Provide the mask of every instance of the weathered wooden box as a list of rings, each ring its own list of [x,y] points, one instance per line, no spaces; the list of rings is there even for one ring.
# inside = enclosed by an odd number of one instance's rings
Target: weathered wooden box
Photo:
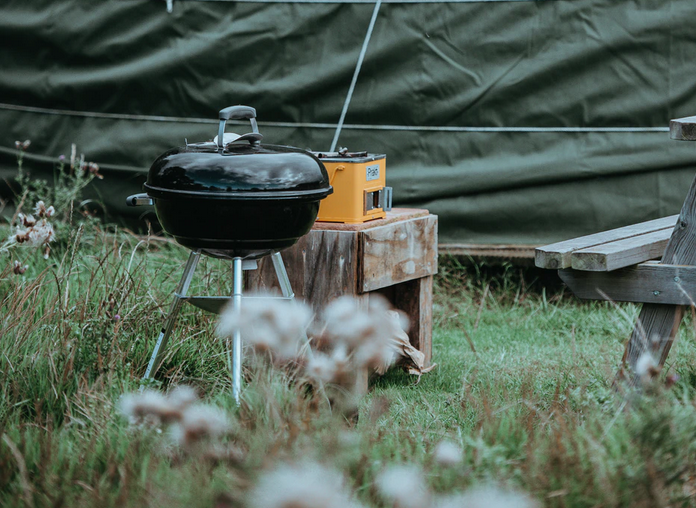
[[[393,209],[386,218],[359,224],[316,222],[312,230],[294,246],[281,252],[296,297],[308,303],[318,311],[334,298],[344,295],[352,295],[367,306],[371,294],[378,293],[387,297],[395,307],[407,313],[411,321],[409,336],[412,345],[424,353],[427,366],[432,357],[432,291],[433,275],[437,273],[438,259],[437,217],[426,210],[412,209]],[[262,258],[257,270],[246,271],[245,291],[262,291],[277,287],[275,272],[270,258]]]

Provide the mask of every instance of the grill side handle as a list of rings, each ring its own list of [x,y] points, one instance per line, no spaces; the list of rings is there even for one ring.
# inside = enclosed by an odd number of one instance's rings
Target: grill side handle
[[[146,193],[142,193],[138,194],[135,194],[128,197],[126,201],[127,206],[142,206],[153,205],[154,203],[153,199]]]
[[[236,120],[249,119],[253,134],[259,135],[258,139],[255,137],[250,137],[250,142],[255,145],[259,144],[259,140],[261,139],[256,120],[256,110],[252,107],[241,105],[235,105],[220,110],[219,117],[220,122],[218,132],[217,143],[219,152],[222,153],[224,146],[223,141],[225,128],[227,120]]]

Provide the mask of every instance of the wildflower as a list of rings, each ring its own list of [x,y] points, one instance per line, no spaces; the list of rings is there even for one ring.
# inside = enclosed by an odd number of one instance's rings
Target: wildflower
[[[332,382],[335,378],[338,370],[337,362],[330,356],[320,352],[315,352],[312,357],[307,361],[306,371],[307,375],[317,380],[327,383]]]
[[[172,405],[181,409],[184,409],[198,400],[198,397],[195,389],[186,385],[179,385],[168,394],[168,400]],[[116,315],[113,319],[120,318],[120,316]]]
[[[171,439],[188,452],[194,451],[221,456],[226,454],[215,453],[216,440],[229,430],[230,426],[225,412],[213,406],[197,403],[198,397],[194,388],[182,385],[173,389],[167,396],[155,391],[149,390],[136,394],[127,394],[122,396],[119,404],[121,413],[133,423],[145,422],[168,425]]]
[[[226,414],[218,408],[212,406],[200,404],[195,404],[191,405],[186,405],[181,413],[181,417],[171,429],[171,433],[176,443],[185,448],[190,448],[204,441],[208,441],[219,437],[229,430],[229,423]]]
[[[261,297],[243,301],[241,312],[229,307],[221,313],[216,332],[221,336],[231,336],[236,330],[240,331],[243,338],[258,350],[270,351],[280,359],[288,359],[294,357],[298,354],[300,340],[304,337],[307,326],[311,317],[311,311],[306,305],[295,302],[288,302],[272,298]]]
[[[93,175],[94,176],[99,179],[103,179],[104,177],[103,175],[99,173],[99,165],[93,162],[89,162],[86,167],[88,173]]]
[[[33,227],[36,223],[36,219],[31,215],[27,216],[21,213],[20,212],[17,216],[17,221],[22,225],[25,227]]]
[[[148,421],[156,423],[168,423],[182,419],[182,412],[180,407],[174,404],[164,395],[159,392],[151,390],[147,390],[141,393],[136,393],[126,394],[121,397],[119,404],[119,408],[121,413],[128,418],[131,423],[138,423],[144,421]]]
[[[39,200],[35,205],[34,209],[34,213],[40,217],[40,218],[44,216],[45,216],[46,210],[46,206],[43,200]]]
[[[119,314],[115,314],[117,315],[114,315],[113,320],[116,322],[120,321],[121,317]]]
[[[421,508],[429,506],[430,495],[426,484],[425,483],[423,472],[418,467],[401,465],[399,466],[391,466],[384,471],[377,477],[376,484],[379,493],[388,501],[392,503],[397,508]]]
[[[450,441],[441,441],[436,446],[434,452],[434,458],[435,462],[443,466],[454,466],[462,462],[462,457],[463,451],[461,447]]]
[[[37,246],[48,245],[48,243],[55,240],[55,233],[52,225],[44,220],[29,229],[25,232],[25,240],[29,246]]]
[[[49,218],[55,214],[55,210],[53,206],[46,207],[44,201],[38,201],[35,206],[34,213],[40,218]]]
[[[282,465],[271,471],[263,474],[248,496],[248,505],[257,508],[362,508],[360,504],[354,500],[350,492],[345,485],[344,479],[338,471],[317,463],[307,462],[308,463]]]
[[[30,266],[26,265],[22,266],[20,262],[16,260],[14,262],[13,270],[14,274],[24,274],[28,268]]]
[[[342,297],[333,301],[324,311],[325,328],[318,338],[318,344],[335,348],[342,345],[348,348],[356,367],[381,368],[385,365],[390,365],[396,359],[396,350],[391,342],[394,330],[393,318],[389,316],[388,303],[385,299],[371,297],[369,305],[367,310],[361,309],[357,300],[350,297]]]
[[[15,141],[15,149],[20,150],[24,151],[29,148],[30,144],[31,146],[31,141],[27,139],[23,142],[19,141]]]
[[[652,353],[648,352],[645,352],[636,360],[635,373],[644,383],[654,378],[659,374],[660,370],[659,366]]]
[[[334,340],[343,341],[352,345],[357,345],[362,342],[367,340],[374,334],[379,323],[374,320],[372,314],[359,308],[357,300],[349,296],[345,296],[337,299],[330,303],[326,308],[324,312],[324,319],[327,325],[327,330]]]
[[[384,334],[379,340],[367,341],[360,345],[356,350],[354,354],[355,363],[359,366],[377,370],[379,372],[383,373],[396,361],[397,352],[390,342],[385,341],[390,337]]]
[[[58,160],[62,163],[64,162],[66,158],[64,154],[61,154],[58,158]]]
[[[15,233],[10,240],[20,244],[25,244],[32,247],[44,247],[44,258],[48,258],[50,251],[49,243],[55,240],[55,232],[52,225],[45,219],[52,215],[55,211],[52,206],[47,208],[42,200],[37,202],[34,211],[42,220],[38,221],[31,215],[17,214],[18,227]]]
[[[361,441],[360,436],[357,432],[348,430],[341,430],[338,435],[338,442],[341,447],[348,449],[354,449],[359,446]]]
[[[350,356],[347,347],[343,344],[339,344],[332,350],[331,357],[336,366],[337,370],[341,371],[349,368]]]
[[[327,306],[324,311],[324,319],[328,322],[337,322],[350,321],[357,310],[357,301],[349,296],[345,296],[336,299]]]
[[[18,229],[16,233],[12,238],[17,243],[23,243],[27,241],[28,241],[28,237],[29,231],[25,230]]]
[[[438,499],[434,504],[434,508],[460,508],[464,507],[469,508],[539,508],[540,504],[535,501],[525,494],[517,492],[504,490],[492,487],[485,487],[472,489],[462,494],[448,496]]]

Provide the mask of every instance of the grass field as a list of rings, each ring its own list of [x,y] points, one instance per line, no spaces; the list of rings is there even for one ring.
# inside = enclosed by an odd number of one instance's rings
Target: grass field
[[[245,386],[240,407],[232,400],[224,341],[216,338],[214,317],[189,307],[183,310],[156,387],[165,392],[180,384],[194,386],[207,404],[223,409],[230,424],[213,450],[177,445],[166,425],[131,424],[118,410],[120,396],[136,390],[188,253],[167,242],[101,228],[94,222],[73,228],[46,261],[37,250],[18,248],[3,254],[0,289],[0,506],[71,507],[299,507],[348,506],[348,501],[376,507],[449,506],[696,506],[696,387],[694,325],[686,319],[665,370],[680,376],[676,384],[667,389],[661,377],[628,402],[610,386],[638,309],[631,305],[580,303],[557,286],[543,286],[529,270],[464,266],[451,259],[442,259],[435,294],[434,361],[439,365],[419,380],[395,369],[372,381],[370,393],[359,401],[359,418],[349,419],[288,372],[249,354],[245,361]],[[205,258],[192,290],[208,294],[229,294],[231,274],[228,264]],[[344,499],[324,499],[334,469],[346,479]],[[258,493],[269,484],[273,489],[304,492],[303,503]],[[292,472],[274,471],[279,465],[296,463],[304,466],[304,481],[288,479]],[[14,259],[29,266],[24,274],[13,273]],[[441,442],[451,443],[449,458],[442,459]],[[399,480],[387,486],[386,470]]]

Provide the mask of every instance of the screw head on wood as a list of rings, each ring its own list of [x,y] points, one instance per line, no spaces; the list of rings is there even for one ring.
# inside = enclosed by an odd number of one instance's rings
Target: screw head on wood
[[[674,280],[674,282],[678,283],[680,282],[680,278],[677,276],[675,276],[673,280]]]
[[[661,292],[657,290],[655,290],[654,292],[653,290],[653,295],[655,296],[659,296],[659,295]]]

